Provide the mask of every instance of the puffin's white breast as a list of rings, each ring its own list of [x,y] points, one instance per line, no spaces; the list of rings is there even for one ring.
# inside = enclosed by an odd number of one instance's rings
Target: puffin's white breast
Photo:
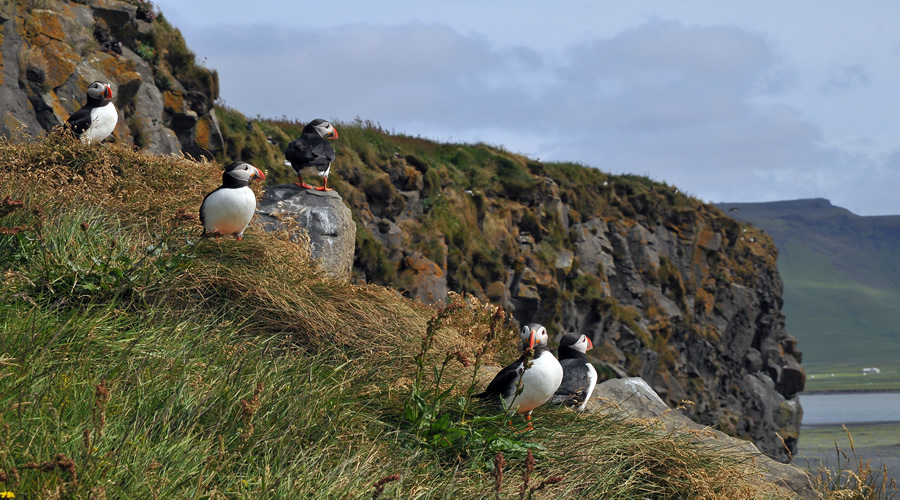
[[[209,232],[218,231],[224,235],[242,233],[251,220],[256,208],[256,199],[252,190],[248,187],[219,189],[208,196],[201,207],[204,215],[204,227]]]
[[[95,108],[91,110],[91,123],[87,130],[82,135],[81,139],[85,142],[100,142],[110,135],[114,130],[118,120],[118,114],[114,105],[112,103]]]
[[[598,375],[594,366],[590,363],[585,363],[588,373],[588,380],[583,402],[578,408],[579,411],[584,411],[587,404],[590,399],[595,388],[598,379]]]
[[[509,398],[505,398],[506,407],[518,407],[518,413],[526,413],[543,404],[551,398],[562,382],[563,370],[561,365],[551,352],[545,350],[538,358],[534,359],[531,367],[523,372],[522,379],[523,389],[521,394],[517,396],[513,393]]]

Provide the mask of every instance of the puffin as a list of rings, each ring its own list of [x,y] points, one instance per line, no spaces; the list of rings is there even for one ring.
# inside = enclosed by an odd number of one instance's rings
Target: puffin
[[[563,336],[559,343],[558,354],[559,361],[563,369],[563,379],[551,400],[551,404],[564,405],[574,407],[579,411],[583,411],[595,388],[598,378],[596,370],[587,358],[586,351],[593,348],[591,340],[585,335],[570,333]]]
[[[297,174],[298,178],[296,185],[302,188],[309,189],[314,187],[302,181],[301,171],[313,166],[317,172],[324,180],[323,185],[314,189],[321,191],[332,191],[327,186],[327,180],[329,175],[331,162],[335,159],[335,152],[328,140],[338,139],[338,132],[331,123],[323,119],[315,119],[304,127],[299,137],[290,143],[285,151],[285,157]]]
[[[523,339],[527,338],[528,343],[524,353],[516,361],[502,369],[488,385],[485,391],[474,395],[473,397],[502,403],[504,409],[516,411],[525,415],[527,426],[525,430],[532,430],[531,414],[534,409],[549,401],[563,380],[563,369],[548,347],[546,329],[541,325],[533,323],[525,326],[520,334]],[[521,385],[521,393],[517,393]]]
[[[256,209],[256,197],[249,185],[250,181],[256,179],[264,180],[265,176],[263,172],[249,163],[239,161],[235,161],[224,170],[222,185],[205,196],[200,208],[199,215],[204,228],[203,236],[222,236],[232,234],[240,241]]]
[[[84,143],[101,142],[113,132],[118,120],[118,113],[111,100],[113,96],[110,83],[103,81],[94,81],[87,87],[87,103],[67,119],[67,127],[73,131]]]

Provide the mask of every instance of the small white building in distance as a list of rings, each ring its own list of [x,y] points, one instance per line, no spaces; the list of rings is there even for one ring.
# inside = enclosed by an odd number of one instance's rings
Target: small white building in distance
[[[876,374],[880,373],[880,369],[876,367],[871,367],[873,368],[863,368],[862,372],[864,375],[871,374]]]

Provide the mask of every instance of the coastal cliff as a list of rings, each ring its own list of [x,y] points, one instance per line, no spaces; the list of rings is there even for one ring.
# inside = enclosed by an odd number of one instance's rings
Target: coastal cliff
[[[451,291],[470,294],[506,308],[519,322],[543,322],[555,337],[574,330],[589,335],[597,348],[589,353],[605,378],[640,376],[672,407],[685,402],[686,412],[695,421],[752,441],[765,453],[784,462],[795,452],[802,412],[796,394],[803,389],[805,377],[796,340],[786,332],[782,307],[782,284],[775,266],[777,251],[770,238],[757,229],[732,220],[713,207],[664,184],[638,176],[609,174],[583,165],[544,163],[488,145],[445,144],[388,133],[373,123],[343,123],[330,183],[342,196],[357,223],[354,280],[392,286],[407,296],[428,303],[443,302]],[[93,1],[83,2],[50,1],[42,10],[17,2],[3,4],[0,15],[3,27],[2,135],[39,135],[61,124],[83,102],[85,86],[94,78],[112,81],[121,120],[111,140],[162,154],[181,152],[226,161],[239,158],[270,171],[270,183],[292,182],[292,172],[283,163],[282,150],[299,133],[300,123],[246,119],[236,111],[214,106],[218,93],[217,73],[197,66],[179,33],[145,2]]]

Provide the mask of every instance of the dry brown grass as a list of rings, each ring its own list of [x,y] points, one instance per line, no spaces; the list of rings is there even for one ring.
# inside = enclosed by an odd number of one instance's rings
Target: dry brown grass
[[[0,140],[0,169],[4,174],[0,182],[0,189],[29,199],[32,203],[40,205],[78,203],[103,207],[119,213],[126,222],[164,226],[180,210],[196,213],[204,195],[220,184],[222,167],[217,164],[204,161],[196,162],[181,157],[156,155],[144,152],[123,144],[84,144],[62,131],[56,131],[31,143]]]

